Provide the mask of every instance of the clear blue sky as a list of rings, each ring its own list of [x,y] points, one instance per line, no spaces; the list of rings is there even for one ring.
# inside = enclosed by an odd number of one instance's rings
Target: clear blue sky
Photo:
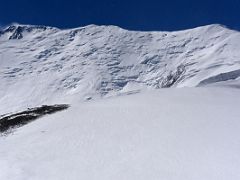
[[[87,25],[89,24],[106,25],[116,25],[127,29],[140,30],[179,30],[204,25],[216,23],[222,24],[234,29],[240,29],[240,0],[175,0],[94,0],[0,0],[0,24],[6,25],[15,22],[26,24],[32,24],[47,25],[62,28],[69,28]]]

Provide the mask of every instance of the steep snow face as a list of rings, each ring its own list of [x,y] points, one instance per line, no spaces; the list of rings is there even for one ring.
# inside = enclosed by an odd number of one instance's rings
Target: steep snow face
[[[76,104],[72,105],[68,110],[44,117],[18,129],[12,134],[6,137],[0,137],[0,180],[7,180],[106,180],[211,180],[236,180],[240,179],[239,169],[240,165],[240,120],[239,102],[240,91],[232,88],[211,88],[199,88],[163,89],[156,91],[150,91],[128,96],[115,97]]]
[[[19,25],[14,25],[0,31],[0,112],[4,112],[17,107],[16,102],[22,108],[45,103],[58,102],[69,102],[105,96],[113,95],[117,93],[146,88],[179,87],[189,86],[190,87],[206,85],[218,83],[224,81],[237,81],[240,76],[240,33],[235,31],[230,30],[220,25],[211,25],[183,31],[173,32],[143,32],[129,31],[113,26],[98,26],[92,25],[80,28],[63,30],[55,28],[41,26]]]

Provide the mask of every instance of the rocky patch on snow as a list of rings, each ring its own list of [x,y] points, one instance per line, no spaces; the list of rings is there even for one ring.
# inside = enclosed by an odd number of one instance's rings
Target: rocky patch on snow
[[[24,111],[16,113],[11,113],[7,115],[4,115],[0,116],[0,133],[6,134],[10,132],[15,128],[22,126],[45,115],[50,114],[67,109],[69,106],[70,105],[62,104],[60,105],[44,105],[40,107],[30,108]]]

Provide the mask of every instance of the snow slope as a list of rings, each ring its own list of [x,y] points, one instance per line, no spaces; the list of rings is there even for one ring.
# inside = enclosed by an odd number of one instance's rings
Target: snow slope
[[[153,180],[157,179],[172,180],[235,180],[240,179],[239,169],[240,165],[240,113],[239,109],[240,105],[240,33],[219,25],[211,25],[188,30],[173,32],[143,32],[129,31],[113,26],[98,26],[92,25],[81,28],[62,30],[56,28],[41,26],[21,25],[15,24],[0,31],[0,114],[18,111],[45,104],[68,103],[72,106],[65,111],[43,117],[17,129],[13,133],[6,136],[0,136],[0,180],[76,180],[80,179],[95,180]]]
[[[126,95],[73,104],[68,110],[45,117],[20,128],[13,134],[6,137],[0,137],[0,180],[77,180],[81,179],[94,180],[154,180],[158,179],[171,180],[235,180],[240,179],[239,169],[240,165],[240,120],[239,102],[240,90],[232,88],[211,88],[198,88],[164,89],[144,92],[132,95]]]
[[[56,103],[71,103],[74,101],[83,101],[87,99],[110,96],[115,95],[119,93],[137,90],[167,87],[190,87],[212,85],[228,81],[228,84],[231,80],[231,87],[238,87],[238,80],[240,76],[240,33],[226,28],[220,25],[211,25],[188,30],[173,32],[143,32],[129,31],[113,26],[98,26],[92,25],[74,29],[61,30],[56,28],[41,26],[21,25],[15,24],[0,31],[0,114],[45,104]]]

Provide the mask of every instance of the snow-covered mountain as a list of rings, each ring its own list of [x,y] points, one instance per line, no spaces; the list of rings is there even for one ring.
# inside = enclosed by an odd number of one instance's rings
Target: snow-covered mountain
[[[234,180],[240,179],[239,169],[240,165],[240,113],[239,109],[240,103],[240,33],[219,25],[211,25],[183,31],[171,32],[143,32],[129,31],[113,26],[98,26],[92,25],[80,28],[63,30],[51,27],[23,25],[16,24],[0,30],[0,180],[77,180],[81,179],[94,180],[154,180],[158,179],[171,180]],[[14,131],[4,134],[10,127],[17,127]],[[63,103],[65,105],[45,106],[57,103]]]
[[[220,25],[211,25],[188,30],[173,32],[141,32],[125,30],[115,26],[101,26],[91,25],[84,27],[73,29],[62,30],[50,27],[25,25],[15,24],[0,30],[0,113],[7,112],[20,108],[55,102],[61,102],[66,103],[99,97],[115,95],[121,93],[149,88],[178,87],[190,87],[212,85],[217,83],[237,87],[239,86],[237,82],[240,76],[240,33],[226,28]]]

